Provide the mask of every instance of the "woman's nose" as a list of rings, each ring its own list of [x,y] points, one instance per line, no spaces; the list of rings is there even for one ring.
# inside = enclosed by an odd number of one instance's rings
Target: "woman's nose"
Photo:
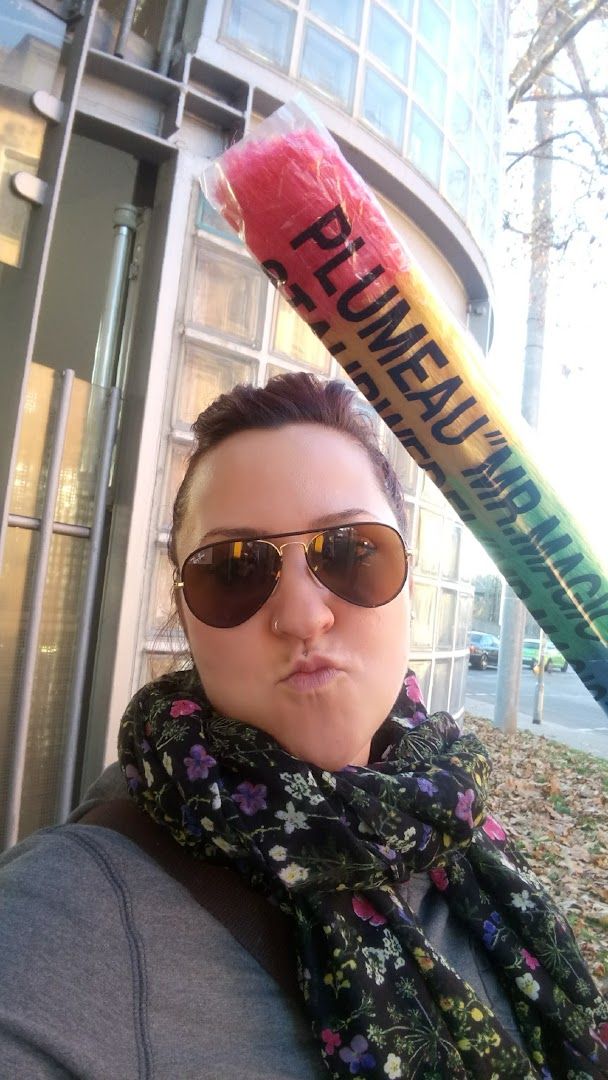
[[[334,624],[334,615],[331,605],[332,593],[315,578],[307,564],[303,545],[294,543],[285,546],[283,551],[281,573],[278,585],[270,601],[271,625],[279,625],[281,635],[289,635],[305,641],[314,640],[315,636],[326,632]]]

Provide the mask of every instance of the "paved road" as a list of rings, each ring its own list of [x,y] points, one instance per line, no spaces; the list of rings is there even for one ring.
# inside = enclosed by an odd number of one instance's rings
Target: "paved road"
[[[532,724],[536,678],[529,669],[522,669],[518,721],[520,727],[566,743],[571,746],[608,758],[608,716],[594,700],[588,691],[571,669],[564,672],[554,672],[546,674],[543,722],[540,726]],[[466,690],[465,709],[472,714],[492,719],[493,715],[497,678],[496,669],[479,670],[469,669]]]

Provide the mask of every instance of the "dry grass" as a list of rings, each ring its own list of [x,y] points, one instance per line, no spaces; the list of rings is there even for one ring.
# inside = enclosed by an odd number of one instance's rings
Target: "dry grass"
[[[487,720],[467,715],[465,719],[466,729],[475,731],[491,752],[494,768],[491,795],[491,807],[511,832],[536,873],[570,921],[593,975],[604,993],[608,993],[608,762],[526,731],[506,736]]]

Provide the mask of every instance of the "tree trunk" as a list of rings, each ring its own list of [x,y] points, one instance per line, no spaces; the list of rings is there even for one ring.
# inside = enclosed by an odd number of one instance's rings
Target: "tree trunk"
[[[553,232],[551,210],[552,160],[552,148],[550,140],[553,130],[553,102],[549,100],[552,90],[552,77],[544,74],[536,83],[543,97],[535,103],[535,143],[538,148],[533,155],[533,190],[527,330],[522,391],[522,414],[531,426],[537,427],[539,418],[545,324]],[[509,734],[516,731],[522,664],[522,650],[526,609],[506,583],[503,595],[501,628],[494,724]],[[541,0],[537,9],[540,24],[546,0]]]

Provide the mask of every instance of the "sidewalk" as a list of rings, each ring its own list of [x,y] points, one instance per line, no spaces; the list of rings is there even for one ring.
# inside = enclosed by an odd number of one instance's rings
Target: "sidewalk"
[[[588,727],[575,728],[572,724],[553,722],[545,720],[539,725],[532,723],[532,715],[524,711],[518,711],[518,730],[523,730],[561,742],[572,748],[590,753],[608,760],[608,716],[604,730]],[[493,721],[494,702],[485,700],[474,694],[467,694],[465,701],[465,713]]]

